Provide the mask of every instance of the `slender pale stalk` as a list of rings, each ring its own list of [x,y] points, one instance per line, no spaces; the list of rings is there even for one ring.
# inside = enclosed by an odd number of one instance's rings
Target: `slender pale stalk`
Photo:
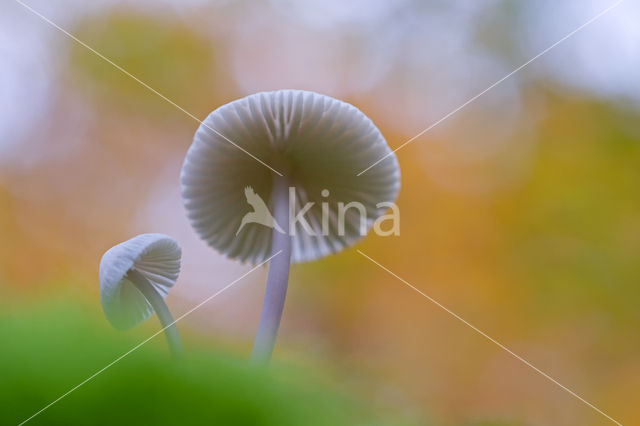
[[[139,271],[132,269],[127,274],[128,279],[134,284],[152,306],[162,326],[170,349],[173,355],[177,358],[181,358],[183,354],[180,338],[172,316],[161,295],[155,289],[148,279],[142,275]]]
[[[266,364],[271,358],[283,310],[287,290],[291,253],[291,238],[289,234],[289,182],[286,177],[275,175],[272,196],[275,221],[281,226],[285,233],[280,232],[273,228],[272,235],[271,255],[275,257],[270,261],[263,306],[251,356],[252,362],[258,364]]]

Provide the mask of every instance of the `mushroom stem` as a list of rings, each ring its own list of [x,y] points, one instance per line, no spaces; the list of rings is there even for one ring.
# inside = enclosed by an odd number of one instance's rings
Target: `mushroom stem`
[[[132,269],[127,272],[128,278],[145,297],[153,308],[161,324],[171,352],[177,358],[181,358],[183,354],[180,338],[173,318],[161,295],[155,289],[148,279],[137,270]]]
[[[274,346],[283,310],[287,290],[291,253],[291,238],[289,234],[289,180],[284,176],[274,175],[272,198],[275,220],[286,233],[279,232],[274,226],[272,234],[271,256],[275,256],[270,261],[263,306],[251,356],[251,362],[258,364],[266,364],[270,359]]]

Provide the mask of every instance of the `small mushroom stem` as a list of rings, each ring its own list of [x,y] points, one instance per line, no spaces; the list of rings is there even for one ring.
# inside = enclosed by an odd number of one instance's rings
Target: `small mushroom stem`
[[[177,358],[181,358],[183,354],[181,342],[174,320],[170,312],[161,295],[155,289],[146,277],[136,270],[132,268],[127,274],[128,278],[145,297],[153,308],[161,324],[171,352]]]
[[[272,199],[275,221],[286,231],[282,234],[274,227],[272,233],[271,256],[275,256],[270,261],[263,306],[251,356],[251,362],[258,364],[266,364],[271,358],[283,310],[287,290],[291,253],[291,237],[289,233],[289,180],[284,176],[275,175],[274,180]]]

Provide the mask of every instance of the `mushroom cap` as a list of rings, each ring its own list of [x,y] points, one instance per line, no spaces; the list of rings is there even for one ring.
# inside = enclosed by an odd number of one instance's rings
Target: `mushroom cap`
[[[162,234],[153,233],[139,235],[115,246],[108,250],[102,257],[99,269],[100,299],[105,314],[108,320],[115,328],[122,329],[132,328],[154,314],[154,310],[152,306],[138,289],[126,276],[131,269],[137,270],[150,282],[155,290],[164,298],[177,279],[180,271],[181,248],[173,238]]]
[[[256,157],[288,178],[296,196],[295,215],[308,202],[315,203],[303,216],[317,235],[310,235],[298,221],[292,239],[292,262],[300,262],[314,260],[339,251],[363,237],[360,231],[360,216],[354,208],[346,216],[344,233],[339,232],[337,221],[338,203],[360,202],[366,210],[366,230],[370,228],[386,208],[377,208],[377,203],[395,201],[400,185],[400,173],[397,160],[381,133],[367,116],[351,104],[321,94],[298,90],[280,90],[254,94],[219,107],[201,123],[186,156],[181,174],[182,195],[188,217],[197,234],[212,247],[231,258],[258,263],[270,257],[272,229],[259,223],[248,223],[236,235],[244,215],[254,210],[248,205],[249,195],[245,200],[245,188],[249,187],[274,211],[270,203],[274,172],[251,156]],[[328,228],[323,228],[323,203],[327,204]],[[362,175],[357,174],[385,156],[386,158]],[[286,231],[289,224],[280,224]]]

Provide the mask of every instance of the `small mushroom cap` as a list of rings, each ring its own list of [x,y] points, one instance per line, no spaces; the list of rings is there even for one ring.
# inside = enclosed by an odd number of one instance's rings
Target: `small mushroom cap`
[[[107,319],[115,328],[122,329],[132,328],[154,314],[154,309],[144,296],[126,276],[131,269],[137,270],[149,281],[157,292],[164,298],[177,279],[180,271],[181,248],[173,238],[162,234],[154,233],[150,234],[142,234],[109,249],[102,257],[99,270],[100,296],[102,306]]]
[[[359,213],[352,208],[346,216],[344,233],[339,232],[337,221],[338,203],[359,202],[366,210],[366,230],[386,209],[377,207],[377,203],[394,201],[400,188],[400,174],[397,160],[381,133],[369,118],[354,106],[330,97],[298,89],[258,93],[232,102],[213,111],[198,128],[183,165],[181,180],[183,200],[192,226],[203,240],[228,257],[257,263],[269,258],[272,235],[270,227],[250,222],[236,235],[244,215],[252,210],[245,195],[245,188],[249,187],[269,206],[274,172],[246,153],[251,154],[287,176],[296,193],[296,214],[309,202],[315,203],[303,216],[317,235],[311,236],[298,221],[292,241],[292,262],[310,261],[339,251],[361,238]],[[385,156],[385,159],[362,175],[356,175]],[[323,216],[328,216],[328,233],[323,230]],[[323,202],[327,205],[330,215],[323,215]],[[280,224],[286,231],[289,224]]]

